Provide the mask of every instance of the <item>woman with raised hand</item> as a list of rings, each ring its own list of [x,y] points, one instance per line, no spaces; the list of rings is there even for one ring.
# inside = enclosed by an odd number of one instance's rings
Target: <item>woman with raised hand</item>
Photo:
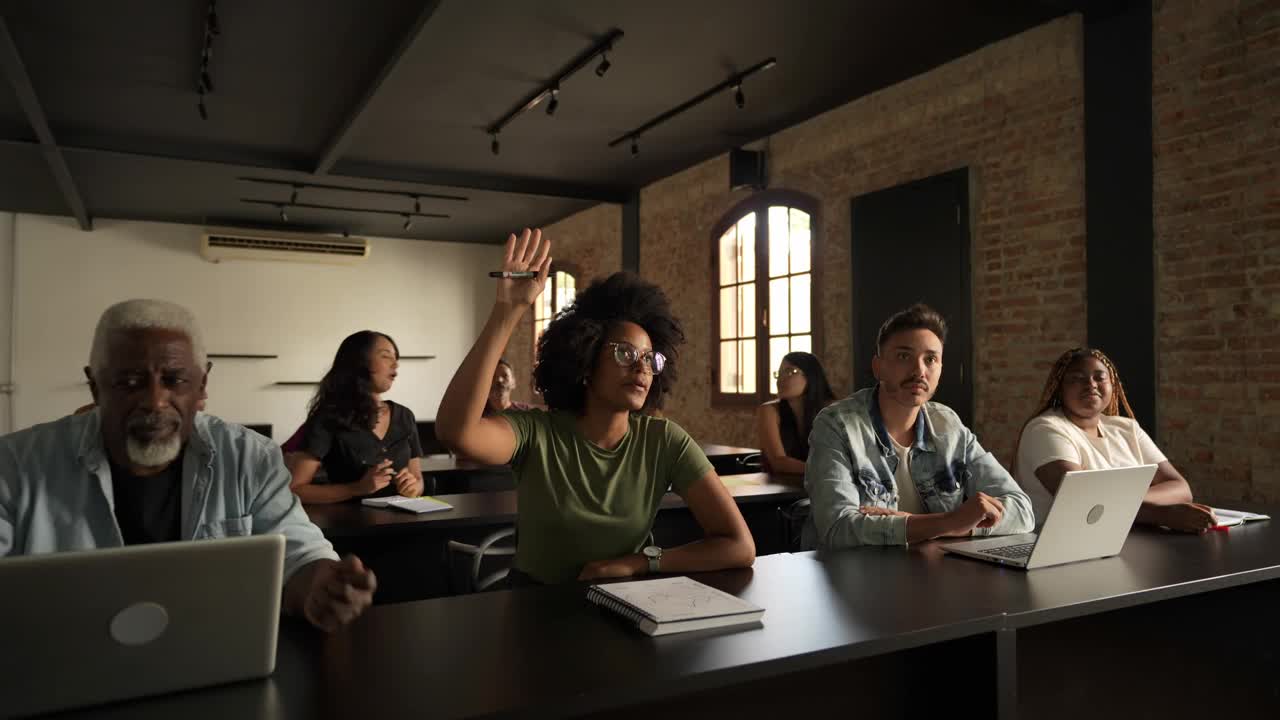
[[[490,418],[483,415],[495,366],[511,335],[544,287],[551,262],[550,241],[527,229],[507,241],[503,270],[510,273],[537,272],[533,279],[498,279],[497,298],[485,327],[447,389],[437,415],[437,436],[460,455],[490,464],[512,464],[518,491],[517,550],[510,578],[512,585],[633,576],[654,572],[694,572],[752,565],[755,545],[739,510],[698,445],[674,422],[644,414],[672,389],[683,332],[660,288],[624,272],[592,284],[552,321],[539,340],[533,379],[549,410],[510,411]],[[682,496],[705,534],[705,538],[668,550],[645,544],[663,496],[670,489]]]

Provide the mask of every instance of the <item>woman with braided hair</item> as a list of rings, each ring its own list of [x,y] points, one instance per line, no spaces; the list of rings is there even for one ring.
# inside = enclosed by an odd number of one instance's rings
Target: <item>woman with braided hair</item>
[[[1059,357],[1051,370],[1036,413],[1025,424],[1014,452],[1016,478],[1031,498],[1036,517],[1042,521],[1066,472],[1084,469],[1102,469],[1155,463],[1158,468],[1137,517],[1137,522],[1190,532],[1203,532],[1218,523],[1210,507],[1193,502],[1190,486],[1136,421],[1114,364],[1102,351],[1090,348],[1073,348]]]

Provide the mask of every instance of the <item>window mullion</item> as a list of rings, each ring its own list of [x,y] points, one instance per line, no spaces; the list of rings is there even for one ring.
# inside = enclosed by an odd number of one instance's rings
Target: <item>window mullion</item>
[[[768,208],[767,203],[756,206],[757,220],[755,227],[756,259],[756,340],[755,344],[756,356],[756,399],[762,401],[768,398],[769,392],[768,342],[769,338],[765,320],[769,307],[768,288],[768,221],[767,214]]]

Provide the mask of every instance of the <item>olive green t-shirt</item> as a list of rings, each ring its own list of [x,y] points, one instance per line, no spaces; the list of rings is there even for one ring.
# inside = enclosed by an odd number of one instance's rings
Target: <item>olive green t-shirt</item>
[[[626,435],[614,450],[605,450],[582,437],[576,426],[576,415],[563,411],[532,410],[504,412],[516,436],[516,449],[511,461],[517,484],[518,504],[516,568],[542,582],[555,583],[574,580],[587,562],[613,558],[640,551],[650,530],[664,494],[670,489],[683,494],[691,484],[713,470],[713,466],[687,432],[670,420],[632,414]]]

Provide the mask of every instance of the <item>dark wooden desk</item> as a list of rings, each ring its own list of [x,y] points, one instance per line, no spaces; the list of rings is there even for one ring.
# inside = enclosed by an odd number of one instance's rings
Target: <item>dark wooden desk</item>
[[[759,456],[760,449],[739,447],[715,444],[700,444],[701,448],[712,464],[718,474],[724,476],[760,472],[761,464],[758,459],[754,462],[747,462],[748,456]]]
[[[446,550],[449,539],[475,544],[494,531],[515,525],[517,510],[517,491],[494,491],[434,496],[454,507],[449,510],[418,515],[402,511],[367,507],[357,502],[304,506],[309,516],[341,553],[353,553],[365,560],[379,576],[382,589],[378,598],[379,603],[418,600],[452,594],[459,583]],[[749,476],[735,476],[725,482],[754,536],[759,554],[787,551],[787,529],[777,510],[805,497],[804,490],[793,486],[770,484],[767,474],[760,473]],[[666,547],[682,544],[702,536],[701,530],[678,494],[667,493],[654,524],[655,542]]]
[[[786,717],[844,708],[865,717],[974,717],[1198,718],[1222,713],[1273,718],[1278,706],[1274,678],[1280,592],[1280,527],[1273,521],[1198,537],[1136,529],[1117,558],[1025,572],[943,554],[939,544],[761,557],[754,569],[703,574],[697,578],[766,607],[763,626],[649,638],[585,602],[581,585],[525,589],[373,608],[351,627],[327,637],[291,621],[281,628],[278,669],[273,678],[91,710],[94,717],[270,718],[572,716],[603,712],[626,718],[681,716]]]
[[[481,491],[514,489],[514,479],[511,468],[504,465],[495,466],[485,465],[447,455],[430,455],[420,459],[422,473],[434,479],[434,494],[455,494]],[[760,462],[746,462],[750,456],[758,456],[760,451],[755,449],[705,443],[702,448],[718,474],[724,476],[757,473],[760,469]]]
[[[455,494],[496,490],[509,490],[515,487],[514,476],[510,467],[505,465],[494,466],[486,465],[448,455],[430,455],[420,458],[420,464],[424,477],[430,478],[434,494]]]

